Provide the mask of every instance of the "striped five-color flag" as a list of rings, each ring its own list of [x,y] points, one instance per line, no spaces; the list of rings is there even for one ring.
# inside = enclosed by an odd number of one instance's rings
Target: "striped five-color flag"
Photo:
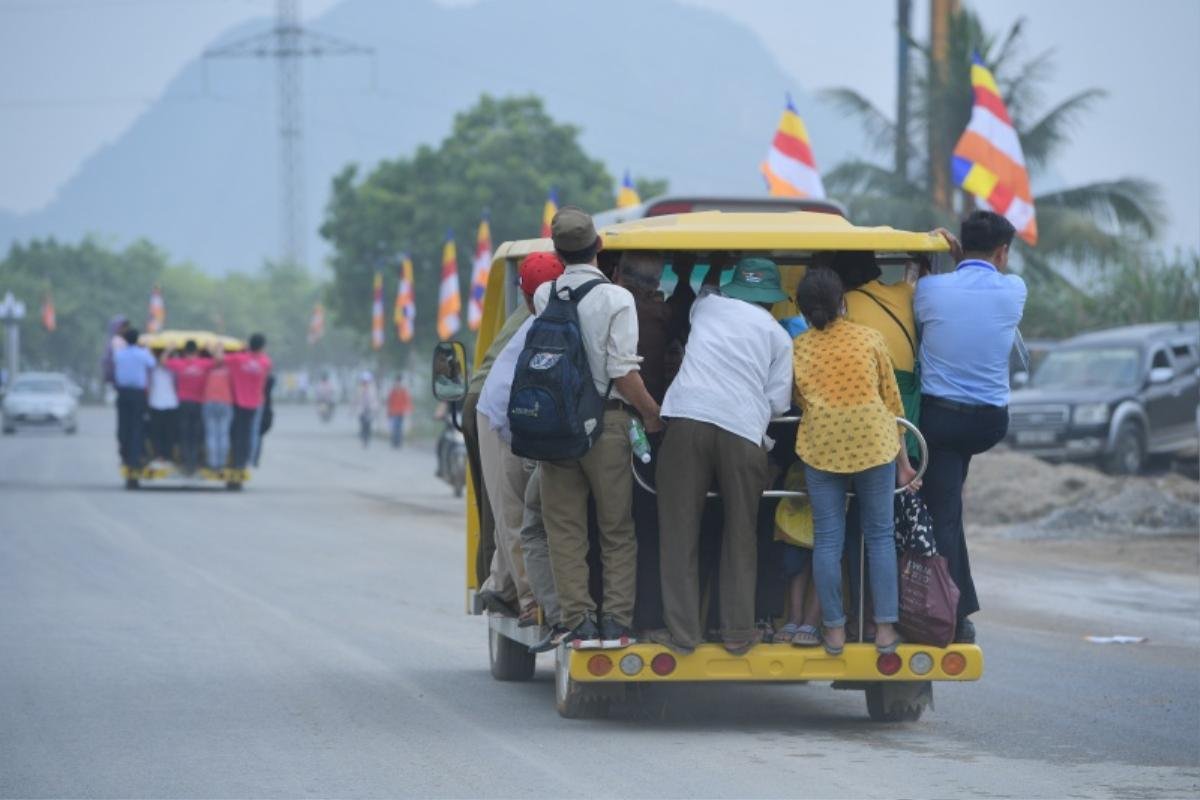
[[[616,204],[618,208],[625,208],[635,206],[641,203],[640,197],[637,191],[628,169],[626,169],[624,175],[621,186],[617,195]]]
[[[461,324],[461,300],[457,262],[456,247],[452,231],[448,231],[443,249],[441,282],[439,292],[439,302],[437,322],[437,331],[441,340],[449,340],[459,331]]]
[[[393,317],[399,341],[406,343],[413,339],[416,312],[414,292],[414,272],[412,258],[406,253],[402,257],[400,274],[397,287]]]
[[[552,187],[549,191],[547,199],[544,205],[543,212],[541,230],[541,237],[548,238],[552,236],[551,226],[552,220],[558,209],[557,202],[557,195],[556,190]]]
[[[1017,230],[1019,236],[1031,245],[1037,243],[1037,226],[1028,173],[1018,135],[1009,116],[992,73],[987,69],[979,55],[975,52],[971,69],[974,104],[968,126],[957,143],[952,156],[952,175],[957,184],[983,202],[986,206],[1007,218]]]
[[[822,181],[813,157],[809,138],[806,128],[788,94],[786,105],[765,161],[759,167],[767,183],[770,195],[824,198],[825,192]]]
[[[375,350],[381,349],[384,344],[384,313],[383,280],[382,272],[377,270],[374,274],[372,288],[371,341],[371,347]]]
[[[485,212],[478,227],[468,308],[468,326],[471,331],[478,330],[482,322],[484,307],[484,298],[490,273],[491,259],[491,243],[488,216]]]

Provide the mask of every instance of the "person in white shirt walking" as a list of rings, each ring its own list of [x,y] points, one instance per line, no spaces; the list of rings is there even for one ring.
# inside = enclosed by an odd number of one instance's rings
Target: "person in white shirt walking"
[[[759,501],[769,477],[764,438],[769,420],[789,409],[792,389],[792,342],[768,310],[773,303],[785,299],[776,265],[766,258],[745,258],[737,264],[732,280],[719,292],[706,288],[691,309],[691,332],[680,372],[666,393],[661,414],[668,424],[656,471],[660,520],[660,558],[666,631],[655,631],[651,637],[682,652],[691,652],[702,640],[698,555],[701,521],[708,489],[716,479],[724,512],[720,562],[719,613],[724,648],[737,655],[746,652],[759,640],[754,621],[757,562],[756,524]]]
[[[512,434],[509,427],[508,408],[517,362],[535,318],[532,314],[521,325],[495,359],[483,385],[476,409],[481,464],[488,502],[493,512],[496,547],[489,576],[481,588],[481,593],[492,592],[504,599],[504,589],[510,582],[515,585],[519,612],[519,625],[525,627],[538,624],[539,602],[526,570],[521,538],[526,508],[526,489],[535,463],[514,455],[511,448]],[[535,253],[523,260],[519,269],[520,284],[526,303],[532,313],[534,293],[539,286],[560,276],[564,270],[561,261],[551,253]]]

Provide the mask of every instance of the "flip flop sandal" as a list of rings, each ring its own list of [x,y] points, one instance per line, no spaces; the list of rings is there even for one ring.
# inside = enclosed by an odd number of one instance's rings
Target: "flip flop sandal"
[[[898,635],[893,641],[887,644],[883,645],[876,642],[876,649],[879,654],[888,654],[895,653],[898,646],[903,643],[902,637]]]
[[[816,647],[821,645],[822,641],[818,630],[815,626],[809,625],[798,626],[796,635],[791,640],[793,646],[800,647]]]
[[[742,640],[723,640],[722,645],[729,654],[737,656],[741,656],[747,654],[754,646],[762,641],[761,632],[756,631],[755,634],[748,639]]]
[[[821,644],[828,655],[835,656],[839,656],[843,654],[844,649],[844,645],[833,647],[824,637],[823,632],[821,638]]]
[[[774,643],[786,643],[793,642],[794,638],[802,629],[800,625],[793,623],[788,623],[783,626],[774,634]]]
[[[531,627],[537,625],[539,621],[539,615],[540,609],[536,603],[529,603],[522,611],[518,619],[518,627]]]

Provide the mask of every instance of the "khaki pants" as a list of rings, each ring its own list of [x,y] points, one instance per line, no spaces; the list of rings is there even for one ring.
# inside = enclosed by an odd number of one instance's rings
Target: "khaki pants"
[[[700,614],[699,559],[700,526],[706,500],[705,495],[716,478],[724,513],[719,574],[719,613],[723,639],[730,641],[746,640],[754,634],[755,589],[757,574],[757,543],[756,530],[758,505],[767,480],[767,452],[760,446],[709,423],[680,418],[669,421],[656,472],[660,525],[660,555],[665,622],[673,640],[687,647],[695,647],[704,640]]]
[[[543,521],[541,499],[541,469],[540,464],[530,476],[526,489],[524,517],[520,538],[526,573],[534,596],[542,610],[546,621],[551,624],[561,624],[561,615],[552,570],[546,529]]]
[[[515,597],[521,608],[533,600],[525,569],[520,538],[523,525],[525,491],[531,470],[524,459],[515,456],[484,415],[477,411],[477,423],[483,479],[494,519],[496,547],[489,576],[481,589],[496,591],[506,598]]]
[[[629,435],[630,415],[622,410],[606,410],[604,417],[604,429],[590,451],[578,461],[541,462],[543,518],[547,530],[552,568],[564,625],[572,629],[581,622],[585,612],[596,612],[596,605],[589,592],[587,502],[590,494],[595,501],[603,568],[603,612],[612,615],[619,624],[631,625],[635,599],[637,548],[631,509],[632,483]]]

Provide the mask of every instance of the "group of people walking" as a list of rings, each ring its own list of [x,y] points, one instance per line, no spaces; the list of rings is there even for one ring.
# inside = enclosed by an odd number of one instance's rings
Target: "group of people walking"
[[[740,655],[762,640],[763,573],[774,571],[788,579],[789,622],[773,639],[840,653],[848,637],[843,592],[843,554],[862,539],[867,556],[867,576],[850,573],[851,588],[862,579],[870,586],[870,634],[880,652],[892,652],[900,641],[897,561],[893,532],[893,493],[899,489],[921,494],[931,513],[936,544],[960,590],[957,641],[975,640],[970,617],[979,607],[971,576],[962,517],[962,491],[971,458],[1001,441],[1007,429],[1008,361],[1026,296],[1022,280],[1005,272],[1014,229],[1001,215],[976,211],[963,221],[959,237],[940,231],[964,255],[953,272],[930,276],[927,264],[913,263],[909,279],[886,283],[871,251],[819,254],[794,289],[799,316],[777,322],[770,309],[788,298],[773,260],[749,256],[729,265],[715,253],[698,292],[691,286],[695,257],[673,253],[670,262],[679,282],[669,299],[658,290],[668,256],[635,251],[608,258],[589,216],[565,206],[551,223],[555,252],[530,255],[518,268],[524,303],[505,323],[472,380],[464,404],[464,426],[481,519],[480,600],[490,612],[518,616],[521,626],[546,621],[550,633],[533,650],[548,650],[564,639],[572,647],[620,647],[644,636],[685,654],[707,639],[710,626],[728,651]],[[509,405],[527,335],[553,296],[572,300],[591,378],[604,402],[599,432],[578,458],[531,461],[514,454]],[[790,472],[802,475],[811,508],[812,548],[763,545],[761,492]],[[635,487],[630,452],[639,435],[643,426],[656,453],[656,497]],[[898,416],[919,425],[930,447],[922,486]],[[704,612],[703,588],[714,571],[715,627]],[[801,415],[797,429],[771,423],[791,409]],[[716,538],[716,552],[706,558],[704,541]],[[720,286],[719,275],[730,266],[733,278]],[[600,558],[588,559],[593,538]],[[716,488],[719,506],[707,497]]]
[[[158,348],[151,350],[139,343],[140,331],[118,321],[109,344],[110,379],[117,392],[118,441],[123,465],[134,470],[176,462],[184,474],[192,475],[201,465],[215,471],[230,467],[240,470],[259,463],[263,434],[270,428],[273,416],[271,396],[274,381],[271,360],[265,351],[266,339],[261,333],[252,334],[244,351],[226,353],[219,342],[203,352],[195,340],[188,340],[179,352]]]

